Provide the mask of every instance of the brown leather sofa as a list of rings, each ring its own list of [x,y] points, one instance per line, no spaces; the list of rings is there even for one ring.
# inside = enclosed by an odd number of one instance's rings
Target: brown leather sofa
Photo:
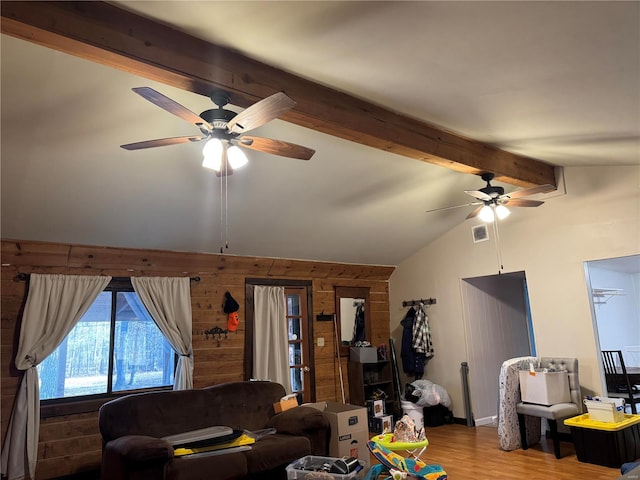
[[[276,414],[272,405],[285,395],[285,389],[278,382],[250,381],[223,384],[192,390],[152,392],[128,395],[105,403],[99,411],[99,425],[103,443],[101,480],[122,480],[163,479],[170,480],[231,479],[286,478],[285,468],[290,462],[307,455],[328,456],[330,429],[329,421],[324,413],[311,407],[301,406]],[[277,433],[264,436],[251,446],[250,450],[213,455],[199,454],[174,458],[173,448],[162,437],[200,429],[221,424],[235,429],[253,431],[274,427]]]

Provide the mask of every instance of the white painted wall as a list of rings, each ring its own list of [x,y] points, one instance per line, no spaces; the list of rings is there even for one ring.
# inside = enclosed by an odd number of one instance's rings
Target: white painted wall
[[[580,363],[580,381],[584,394],[602,394],[602,387],[599,372],[599,355],[597,351],[584,268],[584,261],[636,254],[640,253],[640,166],[619,167],[573,167],[565,169],[566,195],[548,196],[545,204],[537,208],[513,208],[511,216],[500,224],[500,235],[505,272],[526,271],[537,352],[541,356],[576,356]],[[428,363],[426,378],[445,387],[452,398],[454,416],[465,417],[460,372],[460,363],[466,360],[464,317],[461,293],[461,279],[497,273],[496,253],[491,229],[491,241],[472,243],[471,227],[480,221],[472,220],[463,223],[402,262],[390,278],[390,297],[391,331],[396,343],[400,346],[401,332],[400,322],[406,310],[402,305],[402,299],[434,297],[438,303],[428,309],[436,356]],[[448,214],[465,216],[467,212],[452,210]],[[425,228],[429,227],[426,213]]]
[[[640,273],[630,273],[614,271],[596,267],[589,266],[589,278],[592,289],[599,288],[606,289],[610,288],[623,290],[622,295],[601,299],[601,303],[595,303],[594,308],[597,324],[600,346],[601,350],[622,350],[626,366],[640,366],[638,356],[630,354],[630,347],[640,348],[640,282]]]

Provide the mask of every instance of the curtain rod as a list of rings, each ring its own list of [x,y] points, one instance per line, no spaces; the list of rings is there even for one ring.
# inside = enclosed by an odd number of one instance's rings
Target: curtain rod
[[[25,281],[29,278],[30,274],[26,273],[18,273],[15,278],[16,281]],[[112,277],[112,280],[119,281],[125,281],[130,279],[130,277]],[[194,276],[196,277],[190,277],[190,280],[197,283],[201,281],[199,276]]]
[[[428,305],[432,305],[436,304],[436,299],[432,298],[428,298],[430,299],[411,300],[402,302],[403,306],[404,307],[413,306],[417,306],[421,304]]]

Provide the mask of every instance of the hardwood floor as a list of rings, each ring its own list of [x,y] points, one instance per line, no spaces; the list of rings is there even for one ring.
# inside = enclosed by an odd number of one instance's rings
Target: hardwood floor
[[[614,480],[620,477],[620,470],[578,461],[572,442],[561,442],[562,459],[555,458],[551,441],[541,437],[541,443],[524,450],[504,451],[500,449],[496,428],[489,426],[470,428],[464,425],[452,424],[427,429],[428,447],[421,459],[429,464],[440,464],[447,473],[450,480],[495,480],[499,479],[520,480],[568,480],[578,479],[601,480]]]

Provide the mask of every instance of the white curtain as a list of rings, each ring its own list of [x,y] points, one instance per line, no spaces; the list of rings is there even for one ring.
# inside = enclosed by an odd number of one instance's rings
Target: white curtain
[[[291,393],[289,365],[288,327],[286,317],[286,301],[283,287],[254,286],[254,345],[253,378],[266,379],[282,384],[287,392]]]
[[[173,278],[169,277],[130,277],[133,287],[163,334],[179,356],[174,382],[174,390],[184,390],[193,388],[192,320],[191,298],[190,291],[190,278],[186,277]]]
[[[79,276],[31,274],[28,294],[22,319],[18,349],[16,356],[16,367],[25,372],[18,389],[1,455],[1,472],[10,480],[35,479],[40,420],[39,380],[36,366],[56,349],[112,279],[108,276]]]

